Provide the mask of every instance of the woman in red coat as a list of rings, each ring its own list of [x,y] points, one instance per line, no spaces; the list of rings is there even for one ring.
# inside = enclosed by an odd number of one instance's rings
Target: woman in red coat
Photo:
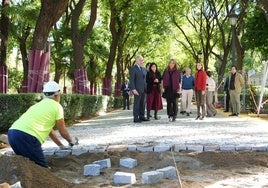
[[[196,64],[196,68],[197,72],[195,74],[195,93],[197,108],[197,116],[196,120],[200,119],[202,121],[205,116],[205,100],[206,84],[206,80],[207,76],[205,70],[204,72],[203,64],[199,62]],[[202,114],[201,112],[202,109]]]
[[[161,80],[161,74],[158,70],[156,63],[151,63],[149,67],[149,71],[148,71],[146,76],[147,88],[147,99],[146,97],[147,104],[147,117],[149,120],[150,116],[150,110],[154,110],[154,117],[157,121],[159,119],[157,115],[158,110],[159,110],[163,109],[161,93],[160,88]]]

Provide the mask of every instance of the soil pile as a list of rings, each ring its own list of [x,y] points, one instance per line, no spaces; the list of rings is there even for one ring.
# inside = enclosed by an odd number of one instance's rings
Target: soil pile
[[[50,187],[67,188],[72,186],[71,183],[65,181],[57,177],[49,171],[49,169],[44,168],[34,163],[28,159],[21,156],[14,155],[8,156],[5,155],[0,158],[0,183],[6,182],[10,184],[11,185],[19,181],[21,182],[22,187],[27,188],[38,188],[36,187],[45,188]]]

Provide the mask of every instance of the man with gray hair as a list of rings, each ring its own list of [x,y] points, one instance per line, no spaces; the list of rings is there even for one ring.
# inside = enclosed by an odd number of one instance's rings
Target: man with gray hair
[[[146,75],[147,71],[143,68],[143,62],[144,60],[142,56],[138,56],[137,55],[136,62],[132,67],[130,71],[130,89],[134,96],[134,104],[133,109],[134,123],[140,123],[143,121],[148,121],[147,117],[146,119],[145,116],[145,99],[146,79]]]
[[[65,126],[63,109],[59,102],[61,93],[59,85],[55,81],[50,81],[45,84],[43,89],[44,99],[30,107],[20,118],[13,123],[8,132],[8,140],[10,145],[14,151],[17,155],[21,155],[28,158],[34,162],[39,165],[47,168],[48,166],[43,153],[41,146],[44,143],[48,136],[58,145],[60,149],[70,149],[73,145],[78,144],[78,138],[72,138],[69,133]],[[55,124],[60,134],[69,144],[69,146],[64,146],[55,133],[53,129]]]
[[[183,114],[187,113],[185,114],[188,116],[190,115],[191,105],[192,100],[193,96],[194,88],[194,78],[191,74],[191,70],[190,68],[186,68],[185,73],[182,78],[182,90],[181,88],[182,94],[181,92],[182,97],[181,99],[182,101],[181,112],[179,113]]]

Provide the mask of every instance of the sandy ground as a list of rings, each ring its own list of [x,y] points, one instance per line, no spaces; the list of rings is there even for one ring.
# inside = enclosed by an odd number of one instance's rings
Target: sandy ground
[[[2,156],[0,159],[0,183],[7,182],[12,184],[20,180],[23,187],[38,187],[42,188],[53,187],[72,187],[77,188],[96,187],[122,187],[126,188],[135,187],[176,188],[180,187],[178,179],[165,179],[159,183],[151,185],[141,185],[141,173],[169,166],[175,166],[172,154],[171,152],[157,153],[143,153],[136,151],[108,151],[110,152],[92,154],[88,153],[77,156],[67,156],[63,158],[52,157],[48,157],[47,160],[51,168],[50,170],[40,167],[27,159],[19,156]],[[187,188],[197,188],[206,187],[210,188],[231,187],[240,188],[249,187],[268,187],[268,152],[218,152],[205,152],[201,153],[193,152],[187,152],[173,153],[182,183],[182,187]],[[83,176],[83,166],[97,160],[107,158],[111,158],[112,168],[102,170],[101,175],[97,177]],[[118,171],[136,173],[137,182],[132,185],[115,185],[113,182],[113,174]],[[133,169],[129,169],[119,166],[119,160],[123,157],[130,157],[138,160],[138,166]]]

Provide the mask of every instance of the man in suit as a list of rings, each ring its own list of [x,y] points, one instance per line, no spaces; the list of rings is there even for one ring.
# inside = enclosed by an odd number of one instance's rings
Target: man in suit
[[[147,71],[143,68],[143,57],[141,56],[137,56],[136,61],[136,62],[132,67],[130,71],[130,89],[134,96],[133,114],[134,118],[134,123],[140,123],[143,121],[148,121],[147,117],[146,119],[145,116],[145,99],[146,79],[146,75]]]
[[[121,88],[123,99],[123,110],[127,109],[126,108],[126,106],[129,111],[129,93],[130,95],[129,91],[130,91],[129,87],[128,80],[126,79],[124,84],[122,84]]]

